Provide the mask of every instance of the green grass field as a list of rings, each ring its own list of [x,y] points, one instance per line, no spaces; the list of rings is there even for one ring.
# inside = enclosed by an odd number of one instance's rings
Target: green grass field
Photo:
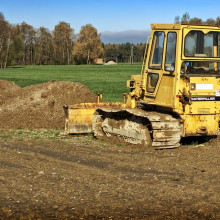
[[[0,69],[0,80],[7,80],[12,81],[23,87],[35,84],[39,84],[50,80],[59,81],[70,81],[79,82],[87,86],[91,91],[95,93],[102,92],[104,101],[109,102],[113,102],[122,101],[122,93],[130,91],[126,86],[126,81],[130,79],[130,76],[136,74],[140,74],[141,68],[141,63],[136,63],[134,64],[102,65],[82,65],[60,66],[23,66],[13,67],[5,69]]]

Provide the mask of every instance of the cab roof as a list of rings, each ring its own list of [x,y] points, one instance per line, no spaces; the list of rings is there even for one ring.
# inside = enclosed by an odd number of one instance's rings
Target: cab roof
[[[183,24],[151,24],[152,31],[153,30],[157,30],[155,29],[162,30],[180,30],[184,28],[193,29],[199,29],[203,30],[205,29],[208,30],[206,29],[218,30],[219,32],[220,28],[220,27],[216,26],[201,25],[197,25]]]

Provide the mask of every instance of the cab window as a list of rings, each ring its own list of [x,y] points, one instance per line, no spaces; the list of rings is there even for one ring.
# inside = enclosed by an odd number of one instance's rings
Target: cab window
[[[206,34],[205,34],[201,31],[191,31],[186,35],[185,39],[185,43],[184,54],[186,57],[198,57],[207,58],[220,57],[220,49],[219,51],[220,45],[220,33],[216,32],[210,32]]]
[[[147,87],[147,92],[151,93],[155,93],[154,92],[156,88],[157,83],[159,78],[159,74],[155,73],[149,73],[147,79],[147,84],[146,89]]]
[[[155,32],[154,35],[153,40],[151,53],[151,57],[150,61],[149,68],[154,69],[161,69],[162,65],[163,56],[164,40],[164,32]]]
[[[174,70],[175,68],[176,49],[176,42],[177,36],[175,32],[169,32],[167,38],[166,56],[165,59],[165,70]]]

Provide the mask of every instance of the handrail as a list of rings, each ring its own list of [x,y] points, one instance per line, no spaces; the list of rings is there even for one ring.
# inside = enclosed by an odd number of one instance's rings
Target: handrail
[[[142,65],[141,74],[142,77],[143,75],[143,73],[146,62],[146,58],[147,52],[148,44],[150,37],[150,35],[147,39],[145,50],[144,57]]]

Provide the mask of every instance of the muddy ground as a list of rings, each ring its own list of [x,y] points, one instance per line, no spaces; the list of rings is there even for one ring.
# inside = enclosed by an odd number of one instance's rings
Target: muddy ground
[[[220,219],[220,149],[219,138],[200,144],[195,139],[186,145],[181,145],[178,149],[162,150],[145,149],[105,142],[101,140],[97,140],[90,136],[59,136],[60,130],[0,130],[0,219],[7,219],[138,219]]]
[[[65,120],[62,105],[67,104],[74,104],[82,102],[96,102],[96,96],[86,87],[81,84],[73,82],[49,82],[22,88],[12,82],[0,80],[0,130],[0,170],[0,219],[146,219],[220,219],[220,167],[219,163],[220,153],[219,138],[201,144],[196,140],[191,140],[185,145],[181,145],[178,149],[157,151],[152,148],[147,149],[114,143],[108,143],[103,140],[96,140],[90,135],[60,136]],[[49,130],[58,128],[60,130]]]

